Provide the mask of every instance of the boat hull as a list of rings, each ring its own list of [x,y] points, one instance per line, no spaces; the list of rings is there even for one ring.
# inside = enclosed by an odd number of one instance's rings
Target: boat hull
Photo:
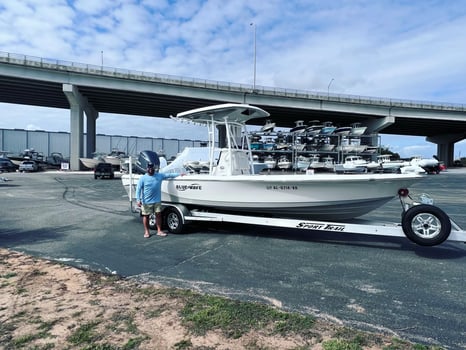
[[[91,169],[95,168],[98,163],[105,162],[101,159],[91,158],[80,158],[80,160],[84,167]]]
[[[248,214],[307,219],[340,220],[354,218],[365,214],[383,205],[395,197],[399,188],[406,188],[420,180],[422,176],[414,174],[372,174],[338,175],[334,174],[314,175],[259,175],[233,176],[229,177],[204,175],[200,174],[184,176],[164,181],[162,187],[162,201],[168,203],[178,203],[183,204],[190,208],[205,208],[214,210]],[[123,184],[128,191],[129,185],[129,174],[122,176]],[[137,182],[134,175],[133,185]]]

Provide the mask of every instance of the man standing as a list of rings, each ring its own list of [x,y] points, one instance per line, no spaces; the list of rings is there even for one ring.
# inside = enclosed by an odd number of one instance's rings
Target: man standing
[[[144,237],[149,239],[150,235],[149,218],[151,214],[155,213],[156,217],[157,235],[160,236],[166,236],[167,234],[162,231],[161,196],[161,185],[163,180],[169,178],[175,178],[181,174],[175,173],[171,173],[167,174],[158,172],[158,167],[156,171],[154,163],[148,163],[147,166],[146,173],[139,179],[136,190],[136,196],[137,204],[141,209],[141,214],[143,218],[144,232]]]

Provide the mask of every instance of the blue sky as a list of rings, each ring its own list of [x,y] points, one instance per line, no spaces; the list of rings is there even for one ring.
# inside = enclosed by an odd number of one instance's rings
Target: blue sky
[[[98,65],[150,72],[242,84],[253,84],[254,24],[256,29],[256,84],[262,86],[398,99],[466,104],[466,49],[464,38],[466,23],[466,1],[414,0],[410,1],[358,0],[303,0],[299,1],[259,0],[187,0],[181,1],[145,0],[5,0],[0,3],[0,51]],[[97,133],[175,138],[205,138],[203,129],[192,130],[169,121],[137,117],[123,118],[101,113],[97,123]],[[63,110],[0,104],[0,128],[15,128],[69,131],[69,111]],[[430,156],[436,153],[436,146],[421,137],[386,136],[382,134],[382,144],[405,157],[416,155]],[[466,156],[466,141],[455,144],[455,157]]]

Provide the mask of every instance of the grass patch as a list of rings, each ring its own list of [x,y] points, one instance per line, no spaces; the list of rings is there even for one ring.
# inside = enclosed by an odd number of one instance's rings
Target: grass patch
[[[31,334],[25,335],[13,340],[13,345],[16,347],[23,347],[27,344],[38,339],[42,339],[51,337],[51,334],[46,330],[42,330],[42,331],[36,334]]]
[[[191,340],[187,339],[188,340],[183,340],[175,344],[174,347],[177,350],[181,350],[190,349],[192,348],[192,344]]]
[[[193,293],[188,299],[180,313],[184,324],[191,329],[194,334],[204,335],[208,330],[220,329],[227,337],[234,338],[238,338],[251,330],[263,329],[271,327],[271,333],[283,335],[294,333],[306,334],[313,325],[315,321],[313,317],[282,312],[266,305],[250,302],[242,302],[214,296],[200,295],[195,296]]]
[[[440,350],[444,349],[442,347],[434,346],[430,346],[419,344],[413,344],[409,342],[397,338],[393,338],[391,344],[388,345],[383,348],[383,350]]]
[[[18,338],[13,341],[13,345],[17,347],[22,347],[26,345],[28,343],[33,341],[38,338],[37,337],[36,335],[28,334],[29,335],[25,335]]]
[[[47,272],[39,270],[40,269],[33,269],[35,270],[31,271],[30,275],[31,277],[38,276],[42,276],[47,274]]]
[[[3,278],[7,279],[12,278],[17,276],[17,273],[15,272],[10,272],[8,273],[7,273],[3,275],[0,276],[2,278]]]
[[[73,344],[77,345],[88,344],[100,339],[100,335],[95,331],[100,322],[93,321],[95,322],[90,322],[82,325],[66,339]]]
[[[142,337],[133,338],[129,339],[126,344],[122,347],[122,350],[127,350],[138,349],[140,345],[143,341],[147,340],[149,338],[146,336]]]
[[[365,334],[361,332],[357,332],[352,336],[347,336],[352,330],[346,329],[344,338],[331,339],[322,343],[323,350],[360,350],[364,349],[364,346],[368,346],[370,340],[381,346],[381,340],[379,339],[374,340],[370,334]],[[443,348],[435,346],[430,346],[418,344],[413,344],[409,342],[393,338],[391,341],[391,343],[382,347],[383,350],[442,350]]]
[[[145,311],[144,313],[144,317],[148,319],[156,318],[160,316],[162,314],[162,310],[159,308],[155,309],[153,309]]]
[[[331,340],[323,342],[322,346],[324,350],[361,350],[363,349],[361,345],[357,343],[346,340],[340,339],[331,339]]]
[[[132,334],[136,334],[138,333],[138,329],[135,323],[134,324],[134,319],[133,315],[129,312],[125,312],[119,311],[117,312],[116,312],[112,315],[111,320],[114,324],[111,328],[112,328],[114,332],[118,332],[120,328],[120,326],[124,326],[123,327],[122,331],[125,331]]]

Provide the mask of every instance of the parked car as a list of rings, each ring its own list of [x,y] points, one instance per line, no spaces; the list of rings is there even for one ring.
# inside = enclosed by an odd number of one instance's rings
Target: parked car
[[[28,161],[22,161],[20,165],[19,166],[19,171],[22,172],[32,172],[40,170],[38,165],[35,161],[31,160],[26,160]]]
[[[5,172],[14,172],[17,170],[17,166],[9,159],[0,159],[0,173]]]
[[[114,170],[111,163],[98,163],[95,168],[94,171],[94,179],[100,178],[104,178],[106,177],[112,179],[114,178]]]

